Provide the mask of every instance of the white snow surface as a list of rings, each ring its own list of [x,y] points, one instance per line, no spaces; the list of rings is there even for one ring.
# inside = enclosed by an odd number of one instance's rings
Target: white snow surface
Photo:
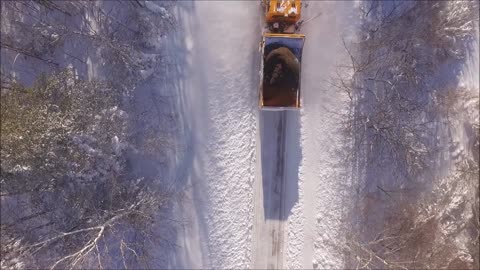
[[[259,38],[259,4],[252,2],[224,2],[220,5],[206,1],[204,2],[179,2],[175,12],[181,26],[181,37],[170,44],[173,58],[183,53],[187,56],[181,67],[186,75],[178,82],[183,85],[182,90],[181,120],[183,123],[189,157],[186,164],[179,164],[179,174],[185,175],[188,180],[190,204],[180,206],[185,219],[190,223],[178,236],[178,250],[173,267],[184,268],[246,268],[250,265],[251,228],[253,215],[252,186],[254,181],[255,163],[255,143],[257,99],[258,69],[254,62],[256,56]],[[242,28],[237,24],[242,20]]]

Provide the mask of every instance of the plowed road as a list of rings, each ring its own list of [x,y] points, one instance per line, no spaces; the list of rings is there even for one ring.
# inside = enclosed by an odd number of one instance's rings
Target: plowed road
[[[292,121],[298,121],[295,118],[298,112],[284,111],[264,111],[259,113],[260,118],[257,141],[257,149],[262,149],[257,154],[257,172],[255,186],[255,216],[253,250],[253,255],[252,268],[257,269],[276,269],[283,268],[284,264],[283,260],[284,248],[284,225],[287,218],[287,209],[285,204],[288,199],[287,185],[288,177],[287,167],[285,166],[288,161],[286,147],[292,138],[287,132]]]

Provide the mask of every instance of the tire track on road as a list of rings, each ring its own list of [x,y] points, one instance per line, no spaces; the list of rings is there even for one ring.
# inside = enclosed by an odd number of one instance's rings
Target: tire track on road
[[[285,151],[286,137],[286,112],[259,112],[260,122],[259,134],[257,137],[257,150],[260,155],[260,159],[257,159],[257,169],[255,189],[255,219],[254,238],[253,242],[254,246],[254,254],[252,267],[256,269],[279,269],[283,268],[284,245],[285,205],[285,183],[286,179],[285,174],[286,169],[285,167],[286,155]]]

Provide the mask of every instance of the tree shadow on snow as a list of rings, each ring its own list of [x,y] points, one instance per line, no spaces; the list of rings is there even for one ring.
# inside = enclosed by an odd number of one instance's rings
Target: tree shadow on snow
[[[206,226],[202,217],[205,212],[203,203],[191,203],[202,201],[202,191],[197,188],[202,186],[203,177],[196,168],[203,168],[202,161],[196,153],[196,134],[192,116],[193,112],[189,96],[188,78],[194,68],[188,59],[192,55],[186,44],[196,39],[187,41],[189,33],[197,35],[194,13],[195,7],[195,1],[185,1],[181,2],[151,2],[159,6],[170,5],[176,23],[167,32],[162,48],[156,53],[161,59],[153,74],[141,85],[135,90],[136,110],[141,117],[137,121],[137,130],[142,133],[153,131],[156,137],[161,140],[162,149],[158,150],[166,153],[161,157],[148,157],[140,159],[136,158],[134,167],[144,175],[157,175],[161,185],[176,193],[178,200],[169,203],[168,207],[158,213],[157,222],[157,233],[164,238],[159,245],[151,247],[156,251],[156,255],[149,264],[150,268],[167,269],[182,269],[194,267],[203,267],[208,264],[203,246],[199,250],[195,244],[206,245],[206,241],[189,236],[192,230],[199,230],[199,235],[207,235]],[[203,75],[197,70],[200,84],[198,88],[205,87],[206,82],[202,81]],[[148,134],[144,134],[138,138],[142,140]],[[198,101],[203,103],[207,101]]]

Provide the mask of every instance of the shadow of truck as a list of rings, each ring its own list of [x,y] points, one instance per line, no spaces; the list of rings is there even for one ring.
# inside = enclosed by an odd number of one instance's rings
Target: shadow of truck
[[[264,215],[265,219],[276,220],[286,220],[290,214],[293,207],[298,200],[299,167],[302,155],[300,145],[300,111],[286,110],[288,111],[260,111],[261,167],[263,194],[263,201]]]

